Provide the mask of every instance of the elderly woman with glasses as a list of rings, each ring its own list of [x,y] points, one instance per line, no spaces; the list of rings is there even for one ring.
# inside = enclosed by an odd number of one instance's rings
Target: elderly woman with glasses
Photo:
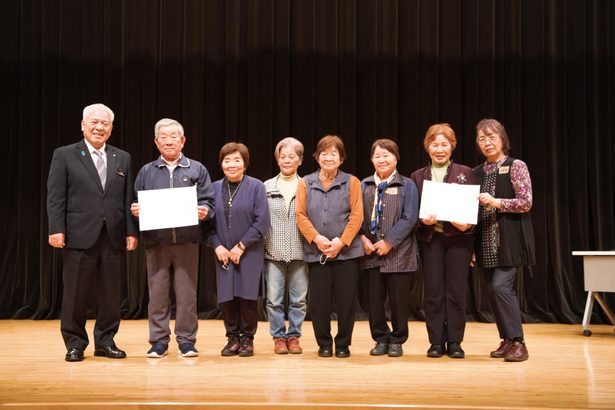
[[[520,309],[515,289],[517,271],[523,266],[535,265],[535,249],[533,227],[530,215],[532,204],[532,183],[527,165],[522,161],[509,156],[510,144],[504,125],[494,119],[483,119],[476,125],[476,146],[486,159],[484,163],[474,168],[474,173],[481,188],[479,198],[479,220],[475,245],[477,265],[483,270],[489,285],[489,296],[501,341],[499,347],[489,355],[494,358],[502,358],[510,362],[518,362],[527,360],[529,356],[524,339]]]
[[[360,181],[355,177],[338,169],[346,157],[343,141],[338,136],[327,135],[318,142],[314,156],[319,165],[319,169],[303,178],[298,184],[296,198],[296,214],[299,230],[306,239],[303,252],[304,260],[309,264],[309,309],[316,339],[319,346],[318,356],[330,358],[333,354],[333,343],[335,343],[335,356],[341,358],[349,358],[354,321],[354,311],[358,282],[358,259],[364,254],[358,234],[363,221],[363,208]],[[330,317],[334,301],[338,319],[338,330],[334,340],[331,334]]]
[[[254,352],[253,339],[257,329],[257,302],[260,291],[264,256],[264,237],[270,227],[270,218],[265,187],[262,182],[245,174],[249,161],[249,150],[243,143],[229,142],[220,149],[219,160],[225,178],[213,183],[215,198],[215,225],[209,234],[209,243],[214,249],[216,260],[217,282],[217,295],[221,308],[228,341],[221,352],[222,357],[238,355],[242,357],[252,356]]]
[[[364,220],[361,238],[363,249],[366,255],[360,260],[367,297],[367,309],[371,335],[376,344],[369,353],[374,356],[388,355],[390,357],[399,357],[403,355],[402,344],[408,340],[408,328],[410,281],[410,273],[417,270],[417,251],[413,230],[418,218],[418,192],[414,182],[398,173],[396,167],[400,157],[397,144],[389,139],[377,139],[371,147],[371,160],[375,170],[374,174],[362,180],[362,188],[364,208]],[[388,293],[392,331],[387,324],[384,304]]]

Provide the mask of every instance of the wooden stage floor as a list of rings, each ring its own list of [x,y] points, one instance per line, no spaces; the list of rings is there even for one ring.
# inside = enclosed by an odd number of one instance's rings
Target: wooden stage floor
[[[175,342],[171,344],[170,354],[162,359],[146,359],[148,329],[146,320],[123,321],[115,342],[128,353],[128,359],[118,360],[93,357],[91,345],[83,362],[69,363],[64,361],[65,350],[60,335],[58,321],[0,321],[0,408],[61,409],[109,409],[113,408],[152,409],[166,408],[181,409],[203,408],[260,409],[314,409],[318,408],[393,409],[562,409],[566,408],[615,409],[615,336],[612,326],[592,325],[593,337],[583,337],[581,325],[528,324],[524,327],[531,359],[521,363],[508,363],[487,356],[498,343],[495,324],[468,323],[464,347],[467,359],[431,359],[424,356],[428,345],[424,322],[410,322],[411,337],[401,358],[371,357],[368,353],[372,345],[367,322],[357,322],[350,359],[319,358],[310,322],[305,323],[302,341],[304,353],[300,355],[274,355],[267,322],[260,322],[255,342],[255,356],[250,358],[223,358],[218,354],[225,343],[223,323],[215,320],[200,321],[198,348],[201,356],[194,358],[177,357]]]

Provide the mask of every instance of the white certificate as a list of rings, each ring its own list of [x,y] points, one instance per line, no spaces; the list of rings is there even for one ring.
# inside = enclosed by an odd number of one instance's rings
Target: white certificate
[[[477,221],[479,203],[478,198],[480,191],[480,185],[471,185],[444,183],[424,180],[419,215],[420,218],[425,218],[431,215],[435,215],[438,221],[452,221],[460,223],[468,223],[476,225]]]
[[[140,206],[139,217],[140,231],[197,225],[199,222],[198,218],[196,185],[192,186],[164,189],[146,190],[138,192],[138,201]]]

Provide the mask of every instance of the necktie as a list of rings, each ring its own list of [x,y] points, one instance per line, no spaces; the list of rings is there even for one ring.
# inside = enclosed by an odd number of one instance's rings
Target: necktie
[[[96,163],[96,167],[100,178],[103,189],[105,188],[106,178],[106,165],[103,156],[102,152],[95,150],[94,153],[96,154],[98,158]]]

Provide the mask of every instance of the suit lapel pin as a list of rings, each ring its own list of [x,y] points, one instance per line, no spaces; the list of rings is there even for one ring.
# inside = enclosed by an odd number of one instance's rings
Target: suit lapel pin
[[[80,152],[82,156],[85,156],[85,153],[82,149]]]

